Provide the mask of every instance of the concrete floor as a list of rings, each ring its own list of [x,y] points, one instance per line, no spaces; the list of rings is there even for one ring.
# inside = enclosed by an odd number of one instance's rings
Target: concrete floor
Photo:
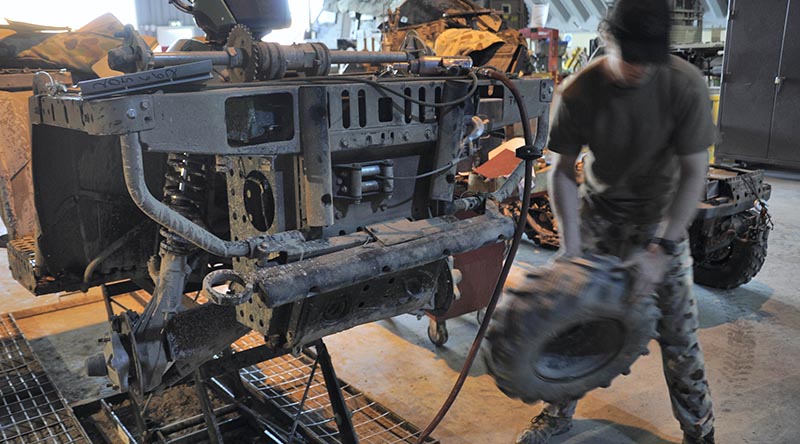
[[[777,228],[772,232],[766,266],[753,282],[732,291],[713,291],[695,286],[701,317],[700,339],[704,348],[717,416],[717,435],[719,444],[800,444],[800,298],[798,293],[800,268],[800,173],[772,172],[767,175],[774,188],[770,207]],[[437,411],[455,379],[478,326],[473,314],[449,321],[450,341],[438,350],[429,341],[426,334],[427,320],[405,316],[366,325],[332,336],[327,342],[340,376],[423,428]],[[657,343],[651,343],[652,354],[637,361],[630,376],[617,378],[609,389],[590,392],[579,405],[575,427],[569,433],[552,439],[552,444],[680,444],[681,432],[671,413],[667,392],[663,381]],[[496,388],[479,358],[456,404],[434,435],[444,444],[512,444],[516,435],[541,408],[508,399]],[[12,280],[7,270],[0,275],[0,313],[76,298],[52,296],[33,298]],[[547,260],[550,254],[526,243],[521,249],[513,274],[517,275]],[[58,347],[57,341],[47,340],[45,324],[61,329],[51,315],[50,320],[27,325],[22,321],[23,332]],[[74,312],[78,315],[103,320],[102,304],[93,304]],[[69,350],[54,350],[68,360]],[[0,255],[0,266],[5,265],[5,255]]]

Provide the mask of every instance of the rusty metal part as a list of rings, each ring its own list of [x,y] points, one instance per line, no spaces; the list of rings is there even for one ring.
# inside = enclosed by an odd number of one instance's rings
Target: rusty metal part
[[[339,289],[353,282],[360,282],[408,269],[417,265],[430,263],[453,255],[509,239],[514,231],[511,220],[490,209],[486,215],[459,221],[452,221],[436,225],[436,221],[420,221],[414,231],[419,237],[398,244],[384,246],[378,234],[378,241],[356,249],[350,249],[303,261],[256,271],[254,278],[260,288],[265,289],[264,299],[268,308],[276,307],[304,299],[310,295],[323,293]],[[436,228],[422,236],[422,228],[432,226]]]
[[[206,275],[203,281],[203,290],[210,301],[218,305],[238,305],[246,301],[252,296],[253,290],[253,283],[245,281],[242,277],[232,270],[226,269],[213,271]],[[229,284],[229,288],[227,292],[223,293],[213,288],[223,284]]]

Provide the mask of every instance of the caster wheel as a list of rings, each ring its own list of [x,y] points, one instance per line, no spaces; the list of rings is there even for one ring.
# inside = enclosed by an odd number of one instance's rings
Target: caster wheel
[[[476,319],[479,325],[481,325],[482,324],[485,317],[486,312],[486,308],[482,308],[476,311]]]
[[[431,320],[428,327],[428,336],[431,342],[437,347],[442,347],[447,341],[449,337],[445,321],[439,322]]]

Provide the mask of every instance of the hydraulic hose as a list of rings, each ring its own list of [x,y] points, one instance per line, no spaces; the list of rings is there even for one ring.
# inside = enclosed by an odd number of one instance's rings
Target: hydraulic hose
[[[522,196],[522,210],[518,219],[511,245],[487,308],[486,313],[456,381],[443,405],[430,423],[421,433],[415,444],[422,444],[440,424],[455,401],[464,384],[485,336],[490,321],[518,250],[527,221],[526,210],[530,205],[533,176],[532,170],[535,157],[528,156],[522,163],[524,170],[524,184]],[[531,131],[527,109],[524,104],[522,96],[515,84],[503,73],[495,70],[483,69],[480,74],[501,82],[513,95],[517,103],[522,124],[524,139],[527,148],[542,148],[534,145],[534,138]],[[542,132],[538,130],[537,139],[541,138]],[[540,117],[540,121],[547,120]]]

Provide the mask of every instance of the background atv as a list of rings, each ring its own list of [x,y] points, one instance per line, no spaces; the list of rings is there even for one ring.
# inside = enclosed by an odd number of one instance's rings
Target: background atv
[[[766,203],[771,194],[771,186],[764,182],[763,170],[751,170],[715,164],[709,168],[705,197],[699,204],[698,213],[689,230],[691,250],[694,261],[694,281],[705,286],[724,289],[734,288],[749,282],[760,270],[766,258],[769,233],[773,227]],[[526,236],[543,247],[557,249],[559,245],[558,228],[547,194],[543,193],[534,198],[528,211]],[[550,172],[549,166],[538,171],[537,182]],[[509,209],[519,211],[519,202],[509,202]]]

